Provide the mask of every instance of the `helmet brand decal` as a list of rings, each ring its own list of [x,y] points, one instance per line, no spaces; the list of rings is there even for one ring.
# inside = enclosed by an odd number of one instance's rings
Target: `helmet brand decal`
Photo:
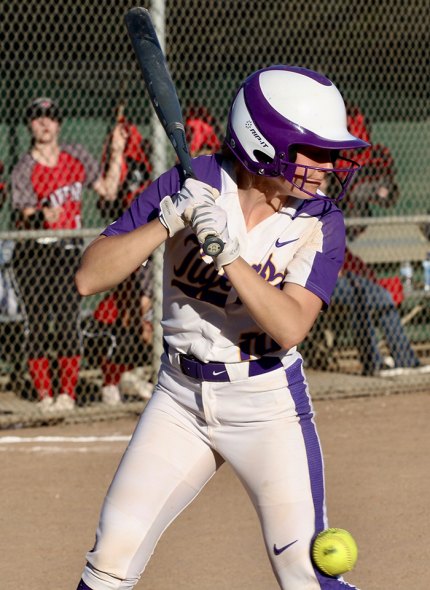
[[[257,140],[263,148],[264,147],[269,147],[268,145],[261,136],[256,130],[253,126],[251,121],[249,119],[245,124],[245,126]]]

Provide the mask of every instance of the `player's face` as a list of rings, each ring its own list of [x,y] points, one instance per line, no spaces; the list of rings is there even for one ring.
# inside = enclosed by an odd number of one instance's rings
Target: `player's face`
[[[270,178],[265,177],[263,182],[266,182],[275,191],[281,196],[287,197],[291,196],[296,198],[305,199],[311,199],[316,193],[318,189],[323,190],[324,185],[327,175],[333,168],[333,151],[324,149],[302,146],[297,153],[294,161],[295,169],[293,183],[281,176]]]
[[[309,147],[301,147],[297,154],[295,161],[296,168],[293,180],[292,191],[291,196],[307,199],[314,198],[307,193],[315,194],[317,190],[322,188],[328,173],[333,169],[333,153],[331,150]]]
[[[53,143],[58,140],[60,126],[59,122],[46,116],[42,116],[34,119],[30,122],[30,127],[32,135],[36,143],[44,143],[42,144]]]

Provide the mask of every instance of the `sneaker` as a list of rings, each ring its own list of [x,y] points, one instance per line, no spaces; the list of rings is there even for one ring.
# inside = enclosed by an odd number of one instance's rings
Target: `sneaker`
[[[43,412],[47,412],[51,410],[53,406],[53,398],[50,396],[46,396],[36,403],[36,407],[41,411]]]
[[[404,376],[418,374],[426,373],[430,372],[430,365],[423,365],[416,367],[398,367],[390,369],[385,369],[380,371],[376,373],[377,376],[386,378],[400,376]]]
[[[120,384],[120,388],[123,395],[136,396],[142,399],[150,399],[154,388],[153,384],[147,381],[141,379],[137,371],[135,369],[130,371],[126,371],[121,375]]]
[[[142,399],[149,400],[152,396],[154,386],[152,383],[148,382],[141,381],[135,384],[135,395],[136,395]]]
[[[70,411],[74,410],[75,406],[75,401],[69,394],[65,393],[61,393],[56,397],[53,407],[53,411]]]
[[[395,368],[395,363],[394,358],[390,355],[386,355],[388,356],[384,356],[383,361],[383,368],[390,369]]]
[[[102,387],[102,402],[108,405],[112,406],[117,405],[121,403],[121,395],[119,389],[116,385],[110,384],[112,385],[107,385]]]

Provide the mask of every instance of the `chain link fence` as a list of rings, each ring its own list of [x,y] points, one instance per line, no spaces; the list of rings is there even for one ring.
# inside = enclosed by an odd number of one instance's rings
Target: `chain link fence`
[[[174,163],[174,154],[157,125],[125,30],[124,15],[131,5],[121,0],[103,2],[60,0],[11,2],[1,4],[0,117],[1,204],[0,217],[0,428],[63,419],[65,415],[91,419],[140,410],[150,394],[160,350],[161,255],[157,253],[152,264],[112,292],[77,301],[71,278],[83,248],[126,207],[146,183]],[[429,74],[430,13],[427,0],[386,0],[376,3],[370,0],[222,1],[209,0],[147,1],[162,42],[186,117],[191,142],[198,140],[191,121],[202,118],[222,142],[228,108],[237,87],[250,72],[274,63],[289,63],[322,71],[338,85],[347,101],[349,129],[372,142],[372,148],[360,155],[362,169],[343,204],[348,230],[348,256],[330,309],[323,314],[302,347],[315,395],[359,393],[429,387],[424,368],[430,365],[430,288],[427,258],[430,247],[430,211],[428,187],[430,153]],[[32,150],[28,107],[37,97],[48,97],[59,110],[60,142],[69,146],[64,170],[70,170],[76,144],[84,147],[86,156],[78,154],[88,181],[78,175],[53,189],[58,204],[75,201],[67,223],[20,224],[16,212],[31,205],[25,190],[43,182],[22,158]],[[126,125],[128,135],[117,198],[111,202],[96,191],[98,174],[107,176],[113,145],[112,131],[119,120]],[[42,409],[39,392],[53,397],[75,390],[76,408]],[[64,186],[77,181],[82,192],[71,197],[54,191]],[[200,143],[199,148],[215,149],[217,141],[211,137]],[[21,200],[14,198],[14,183],[24,187]]]

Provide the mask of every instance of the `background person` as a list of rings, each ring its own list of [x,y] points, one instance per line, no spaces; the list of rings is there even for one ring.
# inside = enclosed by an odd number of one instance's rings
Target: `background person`
[[[103,344],[108,336],[108,346],[102,345],[100,368],[102,372],[102,401],[110,405],[116,405],[122,402],[124,394],[148,400],[152,395],[153,384],[141,376],[145,355],[150,355],[152,340],[152,264],[149,260],[146,265],[140,267],[101,301],[94,312],[96,334],[103,334],[103,338],[97,340]],[[130,206],[134,200],[151,182],[152,167],[150,162],[151,146],[144,138],[136,126],[126,119],[122,114],[117,120],[123,127],[126,139],[121,158],[120,176],[117,194],[100,195],[98,204],[101,214],[106,221],[112,222]],[[102,156],[102,168],[104,174],[108,173],[108,163],[114,134],[109,133],[105,140]]]
[[[120,175],[117,193],[108,192],[100,195],[98,206],[105,220],[115,220],[129,207],[138,194],[144,190],[151,182],[152,167],[151,162],[151,154],[152,150],[150,142],[142,136],[136,125],[127,120],[124,115],[119,114],[116,119],[117,124],[104,140],[101,162],[101,167],[103,176],[109,173],[109,164],[113,147],[115,129],[120,124],[125,137],[125,144],[121,156]]]
[[[244,81],[230,109],[225,152],[193,160],[199,181],[183,178],[181,166],[172,168],[153,182],[118,220],[87,248],[75,280],[82,296],[113,288],[141,264],[165,241],[163,277],[163,325],[165,353],[162,357],[158,384],[141,417],[105,499],[94,546],[88,555],[79,590],[107,590],[114,587],[131,588],[137,583],[164,529],[195,497],[224,461],[228,461],[246,488],[260,520],[268,555],[281,589],[336,590],[346,587],[344,582],[316,571],[309,554],[314,536],[326,527],[323,464],[309,393],[297,344],[305,338],[322,308],[329,303],[345,252],[345,231],[342,213],[319,189],[327,173],[336,175],[340,184],[337,199],[342,197],[357,167],[354,162],[341,172],[333,166],[334,152],[344,148],[360,148],[368,145],[347,132],[344,102],[336,87],[324,75],[302,68],[279,65],[256,72]],[[200,246],[206,234],[219,234],[226,245],[216,260],[202,256]]]
[[[414,351],[401,322],[401,317],[390,293],[381,283],[373,269],[347,248],[344,263],[333,296],[332,301],[350,310],[349,316],[354,343],[358,351],[363,375],[375,375],[388,376],[414,369],[425,370]],[[384,145],[377,143],[368,146],[355,156],[351,150],[341,150],[341,155],[345,158],[353,157],[361,166],[351,184],[347,195],[340,205],[346,217],[370,217],[375,207],[386,209],[395,205],[399,198],[399,189],[396,179],[396,169],[390,149]],[[370,121],[357,105],[349,103],[347,107],[347,125],[349,132],[370,144],[372,132]],[[378,345],[377,328],[381,330],[392,358],[384,359]],[[347,236],[351,242],[366,229],[365,225],[347,227]],[[392,365],[387,365],[387,359]],[[329,193],[332,188],[327,187]]]
[[[190,106],[186,112],[184,117],[187,142],[191,156],[196,157],[200,155],[205,155],[212,154],[220,150],[221,144],[222,131],[219,124],[206,107],[200,106]]]
[[[356,104],[347,103],[347,125],[349,132],[370,144],[369,146],[356,155],[349,150],[343,150],[341,154],[343,158],[355,158],[360,167],[349,188],[346,198],[341,201],[340,205],[346,217],[371,217],[375,208],[387,209],[395,205],[398,201],[400,193],[396,177],[396,169],[393,156],[388,146],[372,142],[372,128],[368,117],[364,115],[360,108]],[[349,241],[353,240],[367,228],[365,225],[347,227],[347,237]],[[339,166],[344,165],[341,159]]]
[[[81,254],[82,240],[75,238],[58,238],[52,235],[45,238],[18,241],[14,250],[13,267],[25,309],[29,328],[28,339],[28,369],[42,410],[51,410],[54,398],[51,352],[58,364],[59,378],[59,390],[54,409],[63,410],[72,410],[76,400],[76,389],[81,358],[81,346],[79,330],[80,297],[74,286],[73,279]],[[31,136],[31,143],[28,152],[23,155],[12,171],[12,208],[16,226],[21,229],[68,230],[81,228],[82,193],[85,188],[91,187],[99,194],[108,197],[117,193],[120,174],[121,155],[126,141],[121,125],[115,128],[108,174],[102,177],[96,160],[80,145],[67,145],[59,142],[62,115],[59,107],[51,98],[41,97],[32,101],[24,114]]]
[[[332,302],[340,305],[349,310],[348,316],[354,343],[359,353],[359,358],[362,365],[362,374],[388,377],[415,371],[420,372],[430,370],[430,366],[422,365],[412,346],[401,322],[401,317],[390,292],[381,285],[375,272],[362,260],[347,249],[344,263],[333,293]],[[390,359],[384,358],[379,347],[378,328],[381,330],[390,354]]]

